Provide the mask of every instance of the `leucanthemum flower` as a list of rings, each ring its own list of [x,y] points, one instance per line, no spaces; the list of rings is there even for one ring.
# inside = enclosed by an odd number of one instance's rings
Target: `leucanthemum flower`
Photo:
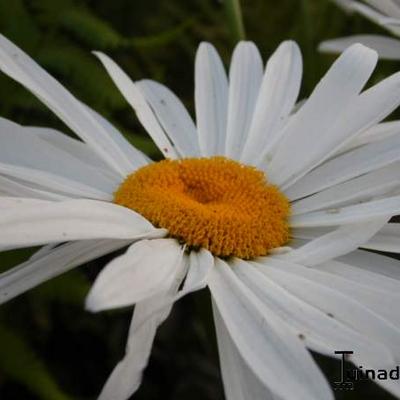
[[[0,174],[1,189],[0,240],[1,249],[45,245],[25,263],[0,275],[0,299],[2,303],[50,278],[111,251],[129,246],[126,252],[106,265],[96,280],[86,300],[87,310],[98,311],[135,305],[125,353],[104,387],[99,399],[125,400],[138,389],[158,326],[166,319],[175,300],[207,286],[211,292],[226,399],[333,399],[331,388],[307,349],[334,357],[334,350],[353,349],[352,362],[374,369],[391,369],[400,362],[400,313],[399,309],[400,265],[396,260],[357,248],[400,252],[400,226],[387,222],[400,211],[400,144],[399,121],[379,123],[400,104],[400,77],[399,73],[362,92],[377,62],[377,53],[359,44],[344,51],[302,106],[296,105],[302,76],[302,58],[295,42],[283,42],[264,67],[258,50],[251,42],[241,42],[234,51],[228,79],[220,59],[212,45],[201,43],[195,61],[196,125],[176,96],[161,84],[148,80],[134,82],[105,54],[96,53],[116,84],[166,159],[155,163],[131,146],[111,124],[78,100],[3,36],[0,41],[0,69],[29,89],[52,110],[83,140],[75,140],[51,129],[26,127],[1,119]],[[381,379],[378,383],[395,395],[400,396],[399,382]]]
[[[348,0],[332,0],[348,13],[357,13],[365,17],[386,30],[396,38],[392,38],[384,35],[366,34],[356,35],[329,40],[322,42],[319,47],[320,51],[328,53],[338,53],[355,43],[361,43],[376,50],[382,59],[396,60],[400,59],[400,40],[396,39],[400,36],[400,0],[366,0],[362,1]]]

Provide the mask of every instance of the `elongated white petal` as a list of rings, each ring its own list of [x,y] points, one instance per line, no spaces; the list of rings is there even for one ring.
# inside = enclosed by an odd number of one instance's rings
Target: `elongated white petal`
[[[365,0],[366,3],[375,8],[384,14],[397,18],[400,18],[400,6],[397,2],[397,0]]]
[[[400,333],[400,310],[391,306],[400,300],[400,283],[395,281],[396,285],[396,290],[388,293],[385,289],[375,285],[381,282],[383,279],[377,279],[370,282],[363,281],[362,277],[363,273],[359,270],[360,280],[356,282],[345,278],[334,273],[325,273],[324,265],[329,264],[330,271],[335,271],[339,263],[335,261],[330,261],[321,266],[316,267],[317,271],[313,277],[323,284],[327,284],[344,294],[357,301],[365,307],[380,316],[394,326]],[[396,357],[400,357],[400,352],[398,348]],[[368,274],[367,279],[374,274]]]
[[[359,1],[349,0],[335,0],[335,2],[342,6],[347,10],[351,12],[355,12],[359,13],[373,22],[384,27],[396,21],[396,18],[391,18],[385,15],[388,10],[387,4],[392,0],[377,0],[379,1],[371,0],[366,0],[366,3],[373,4],[373,8]],[[395,7],[391,7],[391,11],[390,16],[393,11]]]
[[[274,260],[265,259],[266,263],[261,267],[261,271],[281,286],[301,299],[324,312],[331,318],[336,320],[341,324],[346,325],[364,337],[360,344],[356,343],[351,348],[361,346],[360,351],[366,344],[367,346],[362,353],[353,355],[355,361],[374,369],[391,369],[397,364],[399,357],[399,339],[398,330],[395,325],[382,317],[363,303],[366,299],[371,306],[371,297],[369,291],[359,287],[355,289],[356,295],[348,295],[341,293],[346,291],[343,285],[343,281],[337,282],[341,286],[338,290],[330,280],[318,271],[293,264],[274,264]],[[378,383],[397,397],[400,393],[400,386],[398,381],[381,381]],[[383,345],[391,351],[378,349]],[[375,342],[372,346],[368,346],[368,340]],[[347,288],[351,293],[351,289],[347,284]]]
[[[382,360],[386,357],[391,360],[388,350],[383,344],[371,341],[366,335],[351,328],[337,319],[332,318],[314,305],[309,304],[287,290],[263,273],[256,264],[252,265],[236,259],[234,265],[234,271],[238,276],[257,296],[260,300],[272,309],[289,325],[293,328],[302,339],[307,347],[332,357],[335,350],[350,348],[354,350],[354,362],[360,362],[364,365],[382,365]],[[367,291],[361,288],[361,292],[368,295]],[[328,278],[330,274],[322,274]]]
[[[1,142],[0,153],[0,163],[4,165],[28,168],[53,174],[72,181],[109,193],[113,192],[121,179],[118,176],[113,179],[104,174],[97,168],[80,160],[80,159],[61,149],[51,145],[34,134],[14,123],[0,117],[0,138]]]
[[[336,128],[346,110],[355,100],[369,78],[375,67],[377,60],[377,56],[375,52],[361,45],[354,45],[343,53],[316,87],[307,101],[296,114],[292,117],[282,133],[282,139],[274,154],[268,169],[270,178],[275,184],[283,184],[303,174],[332,151],[345,140],[349,138],[346,130]],[[352,118],[352,123],[356,119]],[[314,144],[311,148],[310,143]]]
[[[71,156],[78,159],[82,164],[82,162],[98,169],[107,176],[112,178],[117,181],[121,181],[121,176],[109,167],[109,165],[90,148],[90,146],[83,142],[75,139],[54,129],[50,128],[38,127],[33,126],[31,127],[21,127],[26,134],[34,135],[42,141],[44,141],[48,144],[57,149],[67,153]]]
[[[302,73],[302,60],[300,51],[296,43],[291,41],[286,41],[281,44],[269,60],[267,64],[265,73],[256,106],[247,141],[241,157],[242,161],[256,165],[260,164],[268,153],[277,142],[281,135],[282,128],[285,123],[295,104],[299,93]]]
[[[191,292],[205,288],[207,285],[208,279],[208,275],[211,269],[214,265],[214,257],[208,250],[202,249],[198,252],[191,251],[189,258],[189,266],[187,275],[185,279],[183,287],[177,294],[177,299],[182,297]]]
[[[50,243],[75,240],[108,238],[113,239],[134,239],[144,237],[159,237],[165,235],[165,230],[155,229],[148,221],[138,214],[126,208],[114,204],[90,200],[70,200],[58,202],[48,202],[41,200],[41,205],[32,205],[12,207],[3,210],[0,214],[0,245],[4,246],[25,247]]]
[[[217,307],[213,302],[213,312],[217,338],[220,364],[223,381],[226,400],[248,400],[249,398],[253,400],[271,400],[278,399],[270,391],[257,377],[246,364],[231,339],[229,331],[226,327]]]
[[[8,209],[12,209],[16,207],[28,208],[31,207],[36,207],[41,208],[39,207],[45,206],[52,203],[47,200],[34,198],[26,198],[6,196],[1,196],[0,199],[0,209],[3,211]]]
[[[53,146],[77,158],[81,161],[98,168],[107,169],[109,173],[113,173],[117,175],[109,166],[96,152],[92,150],[88,144],[84,142],[71,137],[55,129],[46,127],[36,126],[20,126],[26,135],[35,135],[40,139]]]
[[[90,240],[66,243],[54,248],[45,249],[46,251],[40,250],[29,260],[1,274],[0,275],[0,304],[4,303],[26,291],[35,287],[46,281],[72,269],[89,261],[119,249],[127,245],[130,241],[122,240],[106,240]]]
[[[319,46],[319,50],[324,53],[340,53],[350,46],[356,43],[360,43],[377,51],[380,58],[390,60],[400,60],[400,40],[380,35],[352,35],[354,36],[345,37],[324,41]]]
[[[386,15],[387,11],[382,7],[383,4],[385,8],[389,2],[393,4],[393,0],[366,0],[366,2],[370,4],[375,3],[372,8],[358,2],[353,5],[354,11],[358,12],[367,18],[376,23],[380,25],[396,36],[400,36],[399,17],[399,9],[398,5],[394,6],[390,13]],[[397,11],[394,9],[397,8]]]
[[[312,211],[330,208],[336,208],[369,200],[388,193],[400,187],[400,163],[398,162],[388,166],[339,184],[326,189],[313,195],[300,200],[293,203],[291,209],[292,215],[303,214]]]
[[[360,270],[357,274],[357,280],[351,282],[341,277],[323,273],[319,270],[313,270],[309,268],[304,269],[299,265],[288,268],[297,276],[312,280],[316,283],[329,288],[333,288],[338,293],[345,295],[345,296],[352,301],[347,303],[350,310],[350,315],[346,315],[348,310],[336,314],[330,313],[331,317],[339,319],[345,318],[344,322],[348,324],[352,324],[351,317],[351,311],[355,312],[353,301],[361,305],[367,312],[363,317],[372,318],[379,318],[374,324],[381,325],[378,332],[374,332],[378,326],[372,326],[372,321],[361,322],[360,319],[362,312],[354,319],[354,329],[359,323],[365,324],[364,328],[360,324],[358,329],[362,334],[379,342],[390,349],[391,354],[390,358],[378,356],[366,361],[364,357],[363,366],[368,365],[374,369],[390,369],[397,364],[400,356],[399,351],[399,346],[396,342],[399,336],[400,322],[400,318],[399,311],[394,309],[391,305],[397,303],[399,298],[398,289],[398,283],[396,292],[388,294],[384,288],[374,287],[379,281],[371,282],[369,286],[366,281],[372,279]],[[396,396],[400,395],[400,386],[398,382],[394,381],[383,382],[383,381],[379,384]],[[324,296],[319,300],[315,300],[316,306],[323,308],[327,301]],[[387,339],[380,338],[379,340],[379,335],[384,335]],[[367,350],[364,354],[358,357],[363,358],[368,352]],[[329,269],[336,269],[337,263]],[[337,310],[340,310],[340,304],[337,304]],[[282,265],[278,265],[274,267],[279,269]],[[297,281],[297,285],[303,284]],[[390,361],[391,357],[395,361]]]
[[[329,276],[325,275],[314,268],[310,268],[280,260],[275,259],[269,258],[263,258],[264,262],[260,270],[269,277],[300,298],[324,311],[327,315],[344,323],[359,332],[381,343],[398,353],[400,348],[400,337],[398,329],[390,322],[380,316],[363,304],[349,295],[343,293],[330,283]]]
[[[112,201],[112,192],[108,191],[106,192],[68,178],[65,178],[58,175],[28,167],[23,167],[2,163],[0,161],[0,173],[8,176],[9,177],[16,178],[21,181],[29,182],[29,185],[39,186],[48,191],[63,195],[66,197],[79,198],[86,198],[107,201]]]
[[[386,295],[390,298],[400,296],[400,281],[384,275],[380,273],[379,266],[378,264],[374,272],[351,265],[351,264],[342,262],[342,261],[333,260],[328,262],[320,264],[314,267],[316,270],[327,272],[336,276],[340,277],[350,283],[349,287],[353,286],[357,287],[361,285],[366,288],[371,292],[378,292]],[[391,307],[387,307],[387,312],[398,312]],[[381,301],[387,301],[384,298]],[[380,301],[376,301],[375,303],[379,303]]]
[[[305,228],[292,228],[290,232],[292,238],[297,239],[306,240],[315,239],[324,235],[337,229],[337,227],[309,227]]]
[[[143,94],[127,75],[111,58],[100,52],[93,52],[100,60],[121,93],[135,111],[138,118],[141,123],[160,150],[166,158],[177,158],[177,153],[173,145],[170,141],[151,108],[148,104]]]
[[[375,235],[366,243],[361,246],[366,249],[370,249],[375,250],[386,252],[400,253],[400,224],[398,223],[386,224],[376,235]]]
[[[291,217],[290,224],[293,227],[301,227],[328,226],[350,224],[362,222],[367,222],[380,217],[385,217],[389,218],[400,213],[400,195],[355,205],[348,206],[341,208],[312,212]]]
[[[24,182],[11,179],[4,176],[0,175],[0,186],[2,190],[8,196],[12,196],[30,198],[35,198],[47,200],[66,200],[71,196],[58,194],[54,192],[50,191],[43,190],[30,184]]]
[[[334,0],[332,1],[338,5],[338,6],[342,7],[345,11],[349,13],[353,11],[352,8],[352,7],[355,2],[355,0]]]
[[[211,44],[203,42],[199,47],[196,55],[195,66],[195,98],[196,118],[200,148],[202,156],[223,155],[224,153],[227,121],[228,97],[228,84],[226,74],[221,60],[215,49]]]
[[[106,170],[110,173],[113,171],[110,167],[97,153],[93,151],[88,144],[73,139],[53,129],[38,127],[28,127],[25,129],[34,130],[41,138],[88,163]],[[118,130],[106,119],[88,106],[82,103],[82,105],[92,116],[98,123],[102,125],[108,134],[118,145],[120,149],[126,156],[129,160],[132,166],[132,171],[135,169],[148,164],[150,160],[144,153],[132,146]]]
[[[319,164],[327,159],[335,157],[344,152],[349,150],[349,146],[354,146],[354,142],[358,143],[356,139],[361,137],[360,141],[366,143],[376,141],[375,137],[363,138],[364,133],[371,129],[397,108],[400,102],[400,97],[398,94],[400,86],[400,74],[395,74],[380,82],[371,88],[363,92],[348,108],[343,115],[336,128],[346,139],[335,147]],[[391,137],[391,133],[379,132],[379,126],[376,135],[378,137],[385,133],[387,137]],[[285,188],[291,186],[298,178],[285,184]]]
[[[307,265],[316,265],[355,250],[376,234],[388,220],[387,217],[369,222],[349,225],[340,227],[333,231],[325,234],[292,251],[277,257],[296,263]]]
[[[394,135],[400,134],[400,123],[399,119],[394,121],[385,122],[375,125],[361,133],[349,142],[346,146],[342,147],[339,151],[344,152],[348,151],[363,145],[371,143],[385,139]]]
[[[333,399],[332,394],[327,383],[301,341],[289,327],[267,307],[258,300],[240,281],[226,263],[217,258],[215,266],[210,273],[209,286],[216,306],[234,342],[246,364],[263,384],[279,397],[286,399]],[[284,382],[280,379],[281,375],[288,378]]]
[[[29,259],[29,261],[33,261],[38,259],[48,254],[56,247],[61,245],[63,243],[51,243],[43,246],[32,255]],[[67,243],[71,243],[73,242],[69,242]]]
[[[96,122],[100,124],[111,138],[117,145],[119,151],[123,153],[125,157],[128,161],[127,172],[129,173],[136,169],[140,167],[148,164],[150,160],[147,155],[142,152],[134,147],[123,135],[119,130],[100,114],[93,109],[86,105],[82,103],[87,110],[96,121]]]
[[[154,81],[148,80],[143,80],[135,83],[152,109],[160,123],[181,157],[200,157],[200,152],[196,128],[192,119],[184,106],[174,93],[164,86]]]
[[[362,269],[368,271],[386,276],[393,279],[400,280],[400,264],[399,260],[395,259],[385,256],[361,250],[357,250],[345,255],[338,258],[338,260],[342,262]]]
[[[229,87],[228,116],[226,137],[225,150],[225,155],[234,159],[239,159],[245,142],[248,135],[251,121],[253,117],[254,109],[261,84],[263,71],[263,65],[261,57],[257,48],[252,42],[240,42],[235,49],[232,58],[229,75]]]
[[[181,247],[175,239],[155,239],[153,240],[142,240],[130,246],[126,253],[111,261],[101,272],[97,278],[86,300],[86,309],[94,312],[132,305],[143,300],[150,298],[158,293],[163,292],[172,284],[177,270],[181,262],[182,252]]]
[[[400,104],[400,73],[397,73],[382,81],[364,92],[347,108],[335,127],[335,135],[338,134],[341,139],[331,144],[332,148],[325,156],[297,176],[290,179],[284,184],[283,188],[289,187],[314,167],[321,163],[336,153],[352,138],[357,136],[366,129],[379,122],[391,113]]]
[[[285,190],[286,195],[292,200],[298,199],[338,184],[359,176],[386,166],[400,160],[400,134],[386,139],[360,147],[328,161],[308,174],[298,181],[292,186]]]
[[[185,260],[181,260],[183,261],[178,267],[171,285],[167,290],[149,299],[140,302],[136,304],[128,335],[125,356],[116,366],[106,383],[99,397],[99,400],[125,400],[131,396],[138,388],[141,382],[143,372],[148,362],[150,355],[152,346],[158,326],[163,323],[170,313],[173,303],[173,299],[186,272]]]
[[[3,36],[0,36],[0,70],[26,87],[33,93],[79,136],[91,146],[112,168],[123,176],[130,172],[135,167],[121,148],[119,143],[115,141],[93,115],[69,92],[37,64],[28,56]],[[119,140],[124,142],[123,146],[130,145],[122,138]]]

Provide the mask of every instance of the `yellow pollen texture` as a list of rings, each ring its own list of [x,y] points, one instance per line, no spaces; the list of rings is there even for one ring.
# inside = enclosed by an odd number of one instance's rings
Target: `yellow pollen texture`
[[[253,167],[247,166],[223,157],[191,158],[179,160],[165,160],[141,168],[128,176],[115,193],[114,202],[138,212],[154,225],[168,230],[169,234],[193,248],[206,248],[216,256],[225,257],[234,256],[244,259],[250,259],[268,254],[269,250],[284,245],[289,239],[288,217],[290,210],[289,200],[275,186],[268,183],[264,173]]]

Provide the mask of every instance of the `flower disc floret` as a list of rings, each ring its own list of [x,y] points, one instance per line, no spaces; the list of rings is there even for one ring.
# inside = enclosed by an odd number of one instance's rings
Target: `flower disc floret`
[[[254,168],[223,157],[191,158],[179,160],[164,160],[141,168],[128,176],[114,195],[114,202],[138,212],[158,227],[166,228],[171,236],[194,248],[202,247],[207,249],[217,256],[224,257],[234,256],[245,259],[249,259],[267,254],[271,249],[284,245],[289,240],[289,230],[287,221],[290,209],[288,200],[276,187],[268,182],[264,173]]]

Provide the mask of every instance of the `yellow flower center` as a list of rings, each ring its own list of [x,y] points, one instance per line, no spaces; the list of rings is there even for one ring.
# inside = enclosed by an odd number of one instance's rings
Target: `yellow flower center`
[[[247,166],[223,157],[195,158],[179,160],[164,160],[141,168],[128,176],[115,193],[114,202],[138,212],[156,226],[167,229],[170,235],[194,248],[202,247],[207,249],[217,256],[223,257],[234,256],[245,259],[266,255],[269,250],[284,245],[289,239],[288,219],[290,208],[288,200],[275,186],[268,183],[264,173],[253,167]]]

